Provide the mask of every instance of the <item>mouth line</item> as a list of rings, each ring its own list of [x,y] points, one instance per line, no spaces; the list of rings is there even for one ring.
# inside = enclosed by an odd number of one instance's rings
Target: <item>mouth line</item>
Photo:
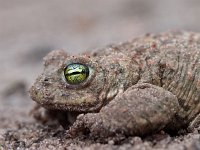
[[[46,109],[49,110],[54,110],[65,111],[72,112],[87,113],[92,112],[96,112],[100,111],[95,107],[90,105],[83,105],[85,106],[81,105],[83,106],[79,105],[73,105],[59,104],[39,103],[39,105],[40,105]]]

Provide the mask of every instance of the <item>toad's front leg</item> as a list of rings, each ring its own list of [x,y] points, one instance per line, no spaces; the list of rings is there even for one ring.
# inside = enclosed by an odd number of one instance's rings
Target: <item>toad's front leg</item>
[[[140,83],[142,84],[137,84],[133,86],[126,90],[123,94],[118,96],[107,105],[101,109],[100,113],[89,113],[84,115],[80,115],[69,131],[70,134],[75,135],[83,131],[90,131],[91,136],[102,137],[111,137],[117,135],[125,135],[127,136],[132,135],[136,135],[140,136],[160,130],[173,121],[176,113],[179,107],[178,101],[175,95],[168,91],[167,91],[160,87],[153,85],[145,83]]]

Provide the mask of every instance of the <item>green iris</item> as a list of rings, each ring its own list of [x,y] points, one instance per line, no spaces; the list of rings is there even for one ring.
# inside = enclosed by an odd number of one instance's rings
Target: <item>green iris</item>
[[[74,84],[79,84],[85,81],[89,75],[89,68],[85,65],[77,63],[73,63],[68,65],[67,65],[64,70],[64,74],[66,81],[70,84],[76,85]]]

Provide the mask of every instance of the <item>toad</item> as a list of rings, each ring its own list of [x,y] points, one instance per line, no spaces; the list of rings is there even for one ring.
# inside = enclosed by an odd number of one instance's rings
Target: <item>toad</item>
[[[68,132],[74,135],[87,130],[92,136],[103,137],[112,137],[117,135],[134,136],[142,136],[162,130],[171,131],[178,130],[198,123],[200,108],[200,34],[196,33],[180,31],[173,31],[157,34],[148,34],[123,43],[108,46],[98,51],[72,56],[61,50],[51,51],[44,59],[44,71],[36,80],[30,91],[31,98],[47,110],[52,113],[56,112],[62,114],[61,120],[69,120],[63,123],[71,122],[72,125],[68,128]]]

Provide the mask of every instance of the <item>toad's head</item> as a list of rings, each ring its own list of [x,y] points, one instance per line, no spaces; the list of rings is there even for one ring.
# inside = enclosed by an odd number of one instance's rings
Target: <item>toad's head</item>
[[[67,55],[64,51],[60,50],[56,50],[48,54],[44,59],[44,70],[42,74],[36,79],[36,81],[30,90],[30,94],[31,98],[42,106],[48,109],[54,109],[72,111],[85,112],[98,111],[102,106],[104,102],[105,97],[103,93],[105,82],[104,72],[100,66],[97,61],[85,55],[77,56],[71,56]]]

